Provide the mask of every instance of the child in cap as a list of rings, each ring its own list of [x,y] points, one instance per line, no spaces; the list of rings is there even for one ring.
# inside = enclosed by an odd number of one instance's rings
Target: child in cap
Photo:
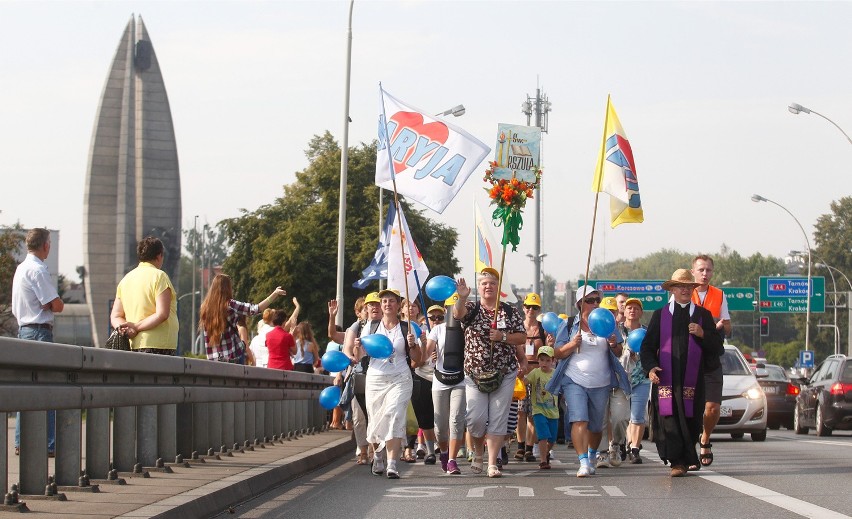
[[[550,451],[556,440],[558,427],[559,411],[556,396],[545,390],[546,385],[553,375],[554,351],[551,346],[541,346],[538,351],[538,360],[539,366],[531,371],[526,377],[526,381],[530,388],[530,395],[532,412],[536,435],[538,440],[541,461],[539,465],[540,469],[550,469]]]

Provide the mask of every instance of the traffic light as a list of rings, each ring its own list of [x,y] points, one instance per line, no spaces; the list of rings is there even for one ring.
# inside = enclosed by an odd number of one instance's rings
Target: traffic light
[[[761,316],[760,319],[760,336],[764,337],[769,335],[769,318],[765,316]]]

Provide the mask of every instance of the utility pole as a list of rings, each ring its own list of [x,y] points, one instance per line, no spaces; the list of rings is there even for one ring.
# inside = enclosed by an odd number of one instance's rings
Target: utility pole
[[[534,114],[535,120],[535,126],[541,128],[542,133],[548,133],[548,115],[551,110],[551,102],[548,100],[547,95],[542,93],[540,87],[537,86],[534,99],[528,95],[526,101],[522,105],[522,111],[527,117],[527,126],[531,126],[531,119]],[[536,190],[535,219],[535,237],[534,252],[532,255],[528,255],[534,263],[534,292],[541,295],[541,263],[546,254],[541,254],[541,225],[542,203],[542,180]]]

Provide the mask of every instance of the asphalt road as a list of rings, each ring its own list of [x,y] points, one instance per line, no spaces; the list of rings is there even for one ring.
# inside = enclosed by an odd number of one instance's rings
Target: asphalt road
[[[461,464],[462,476],[442,475],[440,467],[401,463],[401,480],[372,476],[368,467],[354,465],[354,457],[337,462],[249,501],[218,517],[261,518],[315,518],[348,517],[391,518],[469,518],[480,517],[525,518],[573,517],[588,518],[711,518],[715,519],[764,518],[782,519],[799,517],[842,518],[852,517],[852,432],[837,432],[831,437],[802,436],[783,430],[769,432],[766,442],[753,442],[747,437],[736,441],[725,435],[713,435],[715,461],[711,467],[675,480],[657,458],[653,444],[646,443],[642,452],[646,463],[598,470],[598,475],[590,478],[576,478],[577,458],[559,445],[551,471],[539,471],[537,463],[511,463],[504,468],[504,478],[494,479],[470,473],[467,463]]]

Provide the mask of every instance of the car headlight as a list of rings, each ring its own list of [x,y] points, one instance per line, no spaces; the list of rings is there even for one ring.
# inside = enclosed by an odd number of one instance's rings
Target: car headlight
[[[762,389],[758,386],[754,386],[742,393],[742,397],[752,400],[757,400],[763,398],[764,394]]]

